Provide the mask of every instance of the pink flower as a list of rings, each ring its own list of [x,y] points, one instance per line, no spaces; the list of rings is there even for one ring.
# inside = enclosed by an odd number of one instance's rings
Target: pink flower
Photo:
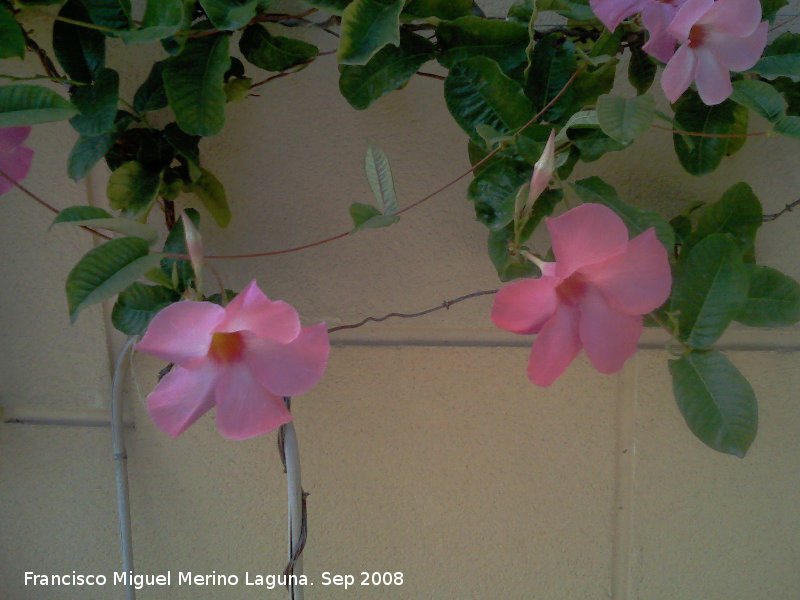
[[[741,71],[749,69],[758,61],[767,43],[768,22],[761,22],[761,6],[758,0],[689,0],[679,9],[668,30],[682,44],[667,65],[661,79],[661,84],[666,96],[671,102],[675,102],[694,80],[700,96],[705,104],[714,105],[722,102],[732,94],[730,71]]]
[[[33,150],[23,145],[30,133],[32,127],[10,127],[8,128],[0,128],[0,170],[14,181],[20,181],[27,176],[34,154]],[[4,194],[14,188],[14,183],[0,173],[0,195]]]
[[[584,204],[556,218],[547,219],[546,223],[551,237],[556,263],[544,263],[541,278],[517,280],[503,287],[495,297],[491,318],[497,326],[518,334],[538,334],[533,344],[527,375],[537,385],[548,386],[556,380],[584,347],[593,366],[602,373],[615,373],[635,351],[643,328],[642,315],[659,307],[668,298],[671,287],[671,275],[667,252],[651,228],[629,241],[626,226],[612,210],[600,204]]]
[[[323,324],[302,328],[297,311],[286,302],[269,300],[253,281],[225,308],[210,302],[183,301],[170,305],[154,317],[137,349],[176,364],[147,397],[148,412],[158,427],[173,437],[177,437],[216,404],[216,426],[225,438],[241,440],[268,432],[292,420],[282,398],[305,393],[319,381],[326,367],[329,351],[328,328]]]
[[[590,4],[594,13],[610,31],[614,31],[623,20],[637,13],[641,13],[643,22],[649,33],[649,38],[643,49],[660,60],[666,62],[674,53],[677,41],[667,30],[668,26],[678,9],[686,0],[591,0]]]

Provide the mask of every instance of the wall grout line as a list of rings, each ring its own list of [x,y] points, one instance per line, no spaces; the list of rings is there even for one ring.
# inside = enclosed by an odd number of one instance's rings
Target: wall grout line
[[[616,414],[616,432],[617,436],[615,470],[614,521],[614,530],[612,542],[612,581],[611,592],[613,600],[631,600],[631,571],[634,506],[634,489],[636,460],[635,425],[638,388],[639,361],[636,355],[624,368],[618,379]]]

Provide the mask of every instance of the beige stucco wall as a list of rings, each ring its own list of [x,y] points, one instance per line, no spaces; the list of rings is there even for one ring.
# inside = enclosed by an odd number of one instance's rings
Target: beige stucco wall
[[[535,389],[524,376],[530,340],[497,331],[488,322],[489,300],[475,300],[423,319],[389,322],[335,335],[331,363],[321,386],[294,403],[310,510],[306,569],[316,583],[308,598],[459,598],[669,600],[791,599],[800,596],[800,449],[799,444],[800,331],[733,331],[723,342],[760,397],[760,435],[745,460],[713,454],[689,434],[673,400],[661,335],[647,333],[641,351],[617,377],[599,376],[582,357],[550,390]],[[2,260],[0,401],[6,420],[57,421],[60,425],[0,424],[0,598],[12,600],[122,598],[121,589],[44,590],[23,587],[23,571],[112,573],[119,566],[109,430],[85,424],[107,420],[110,362],[122,339],[109,328],[103,307],[91,308],[70,327],[63,292],[65,272],[93,242],[85,233],[67,228],[45,232],[52,216],[15,191],[0,201]],[[383,148],[392,160],[401,204],[409,204],[467,168],[465,137],[449,118],[438,81],[421,78],[359,114],[339,96],[333,58],[322,58],[306,70],[259,88],[261,96],[228,107],[226,131],[202,144],[203,160],[225,183],[234,214],[230,234],[208,227],[203,230],[210,254],[293,246],[350,228],[347,206],[370,195],[361,167],[368,140]],[[209,415],[175,442],[158,431],[147,418],[140,395],[152,388],[160,363],[137,355],[125,395],[133,427],[127,432],[136,565],[140,572],[280,573],[285,561],[285,483],[272,435],[238,444],[220,439]],[[238,288],[255,276],[271,296],[291,301],[310,322],[344,323],[393,310],[416,310],[498,283],[484,250],[486,230],[474,220],[463,181],[387,230],[362,233],[330,245],[282,257],[217,263],[227,286]],[[798,143],[778,138],[756,138],[711,177],[697,179],[681,173],[667,133],[652,130],[629,151],[581,168],[581,175],[602,174],[629,200],[675,207],[694,198],[713,200],[733,181],[748,180],[771,212],[798,196]],[[66,125],[37,126],[29,143],[38,151],[27,185],[58,206],[101,201],[107,174],[99,168],[87,186],[72,184],[62,172],[74,135]],[[758,248],[763,261],[799,278],[800,215],[790,215],[766,227]],[[404,572],[402,588],[322,588],[320,572],[357,573],[376,570]],[[282,592],[240,588],[154,588],[140,592],[140,598],[281,598]],[[131,62],[131,54],[117,47],[111,65]],[[334,46],[324,34],[308,34],[325,50]],[[126,81],[129,96],[137,81]]]

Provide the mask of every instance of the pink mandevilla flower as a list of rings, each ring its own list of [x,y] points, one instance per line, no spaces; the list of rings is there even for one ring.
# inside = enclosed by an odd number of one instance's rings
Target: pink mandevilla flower
[[[679,8],[686,0],[591,0],[591,6],[595,14],[611,32],[625,19],[637,13],[641,13],[643,22],[649,33],[649,38],[643,49],[660,60],[665,62],[669,60],[675,51],[677,40],[667,30],[669,24]]]
[[[642,315],[659,307],[668,298],[671,287],[671,275],[667,252],[651,228],[629,241],[627,227],[612,210],[600,204],[584,204],[546,221],[556,259],[555,263],[544,263],[541,278],[518,280],[503,287],[495,297],[491,318],[497,326],[517,334],[538,334],[533,344],[527,374],[533,383],[547,387],[558,378],[584,347],[593,366],[602,373],[616,373],[635,352],[643,327]]]
[[[678,11],[668,29],[670,33],[678,39],[681,45],[668,63],[662,76],[661,84],[666,96],[671,102],[675,102],[694,80],[703,103],[709,105],[719,104],[732,94],[730,71],[742,71],[753,67],[760,57],[767,43],[768,23],[761,20],[761,6],[758,0],[688,0]]]
[[[31,132],[31,127],[10,127],[8,128],[0,128],[0,170],[14,181],[20,181],[26,177],[33,159],[34,151],[22,144]],[[4,194],[14,188],[14,183],[0,173],[0,195]]]
[[[285,301],[270,301],[253,280],[225,309],[211,302],[183,301],[170,305],[154,317],[137,349],[176,364],[147,397],[148,412],[158,427],[173,437],[177,437],[216,404],[216,426],[225,438],[240,440],[266,433],[290,421],[291,417],[282,398],[305,393],[319,381],[326,367],[330,347],[326,324],[302,327],[297,311]]]

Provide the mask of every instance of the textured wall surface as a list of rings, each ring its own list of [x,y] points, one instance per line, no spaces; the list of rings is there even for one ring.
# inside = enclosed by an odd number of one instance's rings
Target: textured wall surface
[[[731,358],[751,381],[760,401],[760,435],[744,461],[716,454],[691,437],[672,398],[663,337],[648,332],[641,351],[616,377],[597,375],[582,357],[550,390],[535,389],[524,376],[530,340],[495,330],[488,319],[489,299],[478,299],[422,319],[388,322],[336,334],[330,366],[321,386],[294,403],[310,514],[306,570],[317,583],[307,598],[457,598],[673,600],[791,599],[800,596],[800,448],[796,442],[800,421],[800,332],[738,329],[724,338]],[[0,201],[2,260],[0,400],[5,420],[52,421],[53,425],[0,424],[0,598],[13,600],[118,598],[122,590],[24,587],[23,571],[112,573],[119,565],[110,437],[106,422],[111,360],[122,342],[107,324],[108,307],[91,308],[70,327],[63,292],[65,272],[93,242],[83,231],[48,228],[51,215],[15,190]],[[205,226],[206,250],[216,254],[278,249],[349,230],[348,205],[370,196],[363,172],[363,154],[369,141],[384,149],[392,160],[401,206],[417,200],[468,168],[465,137],[446,112],[439,82],[423,77],[358,113],[339,96],[334,59],[324,56],[305,70],[259,88],[260,97],[228,106],[226,131],[202,143],[203,162],[226,184],[236,235]],[[236,444],[216,435],[212,413],[176,441],[155,430],[141,402],[163,364],[138,355],[125,395],[132,428],[127,431],[136,565],[140,572],[280,573],[285,563],[285,484],[273,435]],[[484,249],[486,234],[465,198],[467,179],[405,216],[398,225],[292,255],[216,264],[228,287],[239,288],[255,276],[272,297],[289,300],[310,322],[347,323],[394,310],[415,311],[498,283]],[[735,180],[749,181],[770,213],[798,196],[798,144],[782,138],[756,138],[710,177],[693,178],[681,172],[667,132],[652,130],[630,150],[581,167],[578,177],[601,173],[628,200],[672,210],[696,199],[714,200]],[[102,204],[107,173],[99,167],[86,185],[72,183],[62,173],[75,136],[68,126],[36,127],[29,144],[38,152],[27,186],[59,207],[90,202]],[[799,278],[800,215],[789,215],[766,227],[757,247],[763,262]],[[241,587],[152,587],[139,593],[142,599],[285,597],[281,592]],[[403,587],[328,589],[319,584],[321,572],[403,571]],[[133,77],[123,85],[128,97],[147,73],[136,57]],[[121,66],[131,61],[131,53],[116,45],[109,62]],[[326,51],[336,40],[309,31],[308,37]]]

